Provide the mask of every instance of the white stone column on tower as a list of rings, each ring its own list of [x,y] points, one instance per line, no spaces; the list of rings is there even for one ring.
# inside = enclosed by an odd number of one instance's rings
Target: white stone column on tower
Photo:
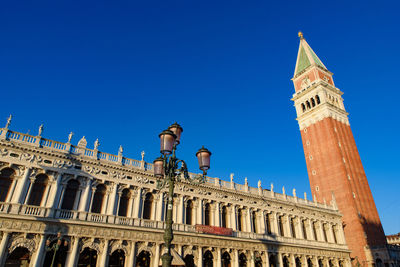
[[[110,202],[110,197],[113,191],[112,187],[110,191],[110,189],[111,188],[107,187],[105,197],[104,195],[104,200],[103,200],[101,209],[100,214],[107,214],[109,209],[108,206],[109,208]]]
[[[0,266],[4,266],[7,255],[8,255],[7,250],[8,244],[11,234],[8,232],[3,231],[2,238],[0,244]]]
[[[197,224],[203,224],[203,201],[202,199],[198,199],[197,216]]]
[[[108,262],[108,258],[109,244],[109,240],[106,239],[104,242],[104,245],[103,250],[99,258],[98,264],[99,262],[98,266],[107,266]]]
[[[40,234],[40,240],[35,253],[33,254],[31,262],[32,266],[42,266],[43,262],[43,256],[45,253],[45,244],[46,236],[42,234],[41,236]]]
[[[142,188],[138,188],[137,191],[136,197],[134,203],[134,208],[133,217],[136,218],[141,218],[141,208],[142,192]]]
[[[55,184],[55,182],[53,182],[49,181],[45,188],[40,206],[44,206],[47,207],[47,203],[49,196],[50,192],[50,188],[54,186]]]
[[[88,212],[90,213],[92,210],[93,203],[94,197],[96,191],[96,187],[92,187],[94,188],[91,188],[92,193],[91,194],[90,204],[89,207]]]
[[[127,217],[130,218],[131,218],[133,214],[133,210],[134,196],[131,194],[129,198],[128,204]]]
[[[295,267],[296,266],[294,254],[290,254],[290,265]]]
[[[15,192],[13,196],[11,201],[14,203],[23,203],[23,192],[25,192],[26,188],[28,185],[28,180],[30,173],[31,168],[25,168],[25,171],[21,179],[19,179],[16,187]]]
[[[79,239],[78,237],[77,237],[73,237],[72,242],[72,248],[70,253],[68,253],[65,266],[68,267],[74,267],[78,258]]]
[[[220,248],[216,248],[217,250],[217,262],[216,267],[221,267],[222,263],[221,250]]]
[[[154,263],[153,265],[154,267],[158,267],[159,266],[160,258],[160,244],[156,244],[155,247],[155,252]]]

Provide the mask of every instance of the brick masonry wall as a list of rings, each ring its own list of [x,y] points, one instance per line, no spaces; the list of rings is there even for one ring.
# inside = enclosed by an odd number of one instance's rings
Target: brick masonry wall
[[[386,245],[386,240],[376,207],[373,198],[361,161],[350,126],[340,122],[332,118],[326,118],[302,130],[301,134],[312,194],[316,196],[318,202],[323,202],[324,198],[329,203],[332,199],[332,192],[334,193],[338,207],[343,216],[344,230],[347,244],[352,251],[351,257],[358,257],[360,263],[366,261],[367,257],[365,251],[366,246]]]

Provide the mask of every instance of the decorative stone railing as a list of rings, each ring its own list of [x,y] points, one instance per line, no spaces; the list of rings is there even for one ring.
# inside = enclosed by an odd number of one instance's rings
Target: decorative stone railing
[[[69,143],[64,143],[44,138],[40,136],[34,136],[9,130],[8,128],[0,128],[0,140],[6,140],[35,146],[39,148],[47,149],[60,152],[68,153],[72,155],[85,157],[109,163],[116,164],[130,168],[136,168],[145,171],[153,172],[153,164],[142,161],[127,158],[120,155],[115,155],[84,147],[76,146]],[[296,197],[278,193],[268,190],[260,188],[251,187],[246,184],[245,185],[232,182],[225,181],[218,178],[206,177],[205,185],[246,193],[252,195],[256,195],[274,199],[292,202],[304,205],[327,209],[336,211],[338,209],[333,205],[328,205],[325,203],[320,203]],[[196,174],[190,173],[191,176]]]
[[[0,214],[20,215],[30,217],[28,218],[38,217],[51,220],[55,219],[60,220],[67,220],[99,224],[112,224],[121,225],[129,227],[140,227],[152,229],[163,230],[165,229],[165,222],[135,218],[86,212],[71,210],[54,209],[36,206],[20,204],[0,202]],[[295,243],[297,245],[324,248],[347,249],[346,245],[312,240],[297,239],[289,237],[276,236],[267,234],[233,231],[231,236],[239,238],[291,244]],[[181,224],[173,223],[173,231],[201,234],[202,233],[196,232],[196,226],[194,225]]]

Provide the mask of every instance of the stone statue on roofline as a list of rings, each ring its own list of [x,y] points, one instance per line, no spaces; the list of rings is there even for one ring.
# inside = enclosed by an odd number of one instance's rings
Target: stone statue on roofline
[[[68,136],[68,143],[70,143],[73,135],[73,132],[70,132]]]
[[[12,117],[12,116],[11,113],[7,119],[7,121],[5,127],[5,128],[9,128],[9,126],[11,125]]]
[[[39,127],[38,132],[38,136],[41,136],[44,128],[43,124],[42,123]]]
[[[98,138],[97,138],[94,143],[94,149],[97,150],[98,150],[98,148],[100,144]]]

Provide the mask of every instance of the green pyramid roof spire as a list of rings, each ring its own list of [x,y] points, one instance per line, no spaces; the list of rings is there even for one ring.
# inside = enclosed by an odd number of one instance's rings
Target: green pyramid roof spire
[[[328,69],[325,66],[315,53],[308,44],[304,38],[302,32],[299,32],[300,42],[298,53],[295,70],[294,74],[294,78],[295,77],[301,73],[306,69],[311,66],[318,66],[326,70]]]

